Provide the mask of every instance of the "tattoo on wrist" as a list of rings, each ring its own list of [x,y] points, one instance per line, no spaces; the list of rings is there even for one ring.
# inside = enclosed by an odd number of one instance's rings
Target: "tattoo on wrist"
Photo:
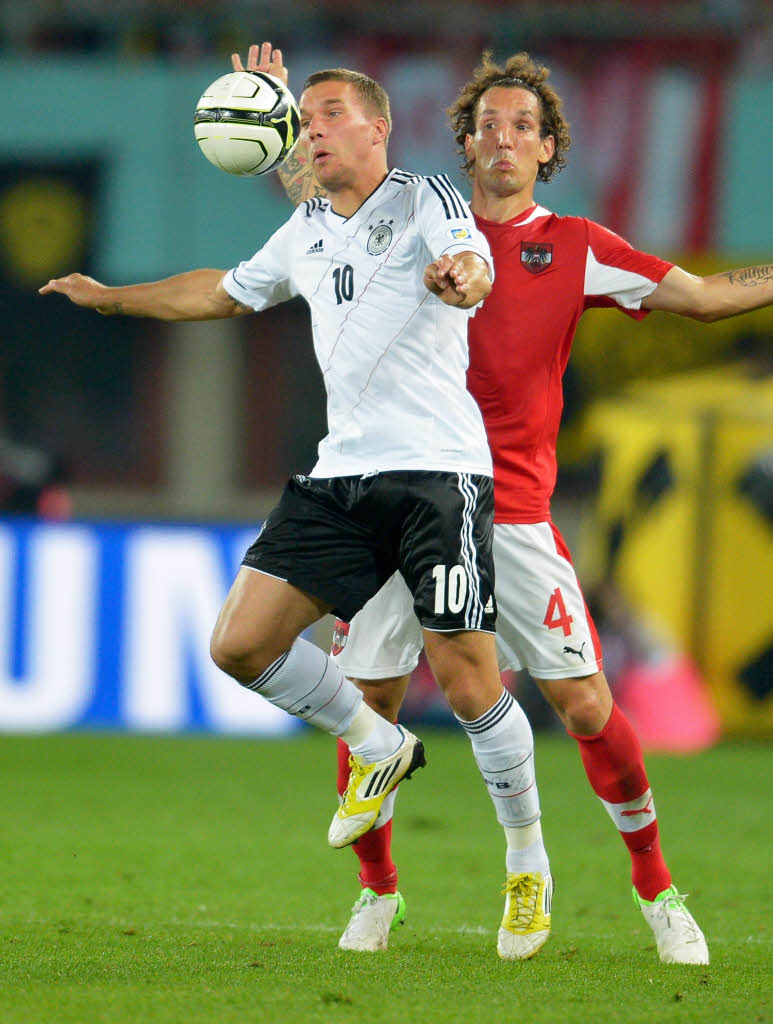
[[[769,264],[728,271],[724,276],[726,276],[730,284],[737,284],[744,287],[755,287],[773,281],[773,265]]]

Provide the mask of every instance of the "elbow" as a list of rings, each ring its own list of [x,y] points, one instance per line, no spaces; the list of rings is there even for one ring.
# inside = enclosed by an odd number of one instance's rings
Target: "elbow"
[[[742,311],[732,297],[706,286],[705,281],[703,286],[686,304],[685,314],[698,322],[709,324],[733,316]]]
[[[722,318],[720,314],[713,310],[701,310],[699,311],[691,311],[688,315],[695,320],[702,323],[711,323]]]
[[[689,316],[702,323],[710,324],[734,315],[738,311],[734,309],[717,306],[706,303],[700,308],[689,312]]]

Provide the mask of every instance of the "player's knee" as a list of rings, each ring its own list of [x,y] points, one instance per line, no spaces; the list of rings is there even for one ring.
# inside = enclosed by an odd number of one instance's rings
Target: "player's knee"
[[[262,651],[261,647],[240,637],[236,632],[218,624],[213,632],[210,643],[210,655],[217,667],[240,682],[244,683],[251,682],[270,664],[270,659],[266,661],[267,654]]]
[[[239,651],[230,641],[228,636],[216,626],[210,641],[210,656],[217,667],[229,675],[236,675],[235,670],[239,661]]]
[[[441,657],[428,657],[437,682],[454,712],[463,720],[472,720],[484,713],[501,697],[502,684],[492,645],[492,653],[461,646],[452,651],[447,647],[441,653]]]
[[[603,729],[611,710],[612,698],[606,683],[602,686],[595,676],[570,681],[571,685],[558,688],[547,694],[549,700],[567,730],[580,735],[595,735]]]

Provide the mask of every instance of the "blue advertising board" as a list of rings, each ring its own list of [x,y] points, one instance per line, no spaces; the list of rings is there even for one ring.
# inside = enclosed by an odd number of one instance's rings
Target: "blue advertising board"
[[[214,527],[197,525],[49,523],[7,519],[0,521],[0,731],[35,732],[82,728],[169,732],[189,730],[268,735],[284,734],[301,727],[297,721],[224,675],[209,659],[209,638],[220,608],[246,549],[256,536],[255,527]]]

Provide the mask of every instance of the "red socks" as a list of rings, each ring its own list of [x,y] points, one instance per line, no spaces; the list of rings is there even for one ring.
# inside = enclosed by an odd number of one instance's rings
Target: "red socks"
[[[397,892],[398,874],[391,855],[392,818],[382,826],[372,829],[351,846],[360,861],[359,879],[363,888],[371,888],[378,896]],[[349,747],[339,738],[337,744],[338,765],[337,786],[339,796],[344,793],[349,777]]]
[[[601,732],[591,737],[570,733],[578,743],[585,771],[595,793],[604,804],[630,852],[632,863],[632,882],[642,899],[652,900],[671,884],[671,877],[661,852],[655,810],[644,765],[641,746],[633,727],[617,705],[613,703],[612,714]]]
[[[613,703],[612,714],[601,732],[593,736],[584,736],[570,733],[577,741],[585,770],[593,790],[606,807],[630,853],[634,887],[643,899],[652,900],[671,884],[671,877],[662,855],[654,806],[644,765],[641,746],[631,724],[617,705]],[[398,874],[391,855],[392,820],[366,834],[351,847],[360,861],[360,883],[380,895],[397,891]],[[338,739],[338,793],[343,794],[349,777],[348,746]]]

